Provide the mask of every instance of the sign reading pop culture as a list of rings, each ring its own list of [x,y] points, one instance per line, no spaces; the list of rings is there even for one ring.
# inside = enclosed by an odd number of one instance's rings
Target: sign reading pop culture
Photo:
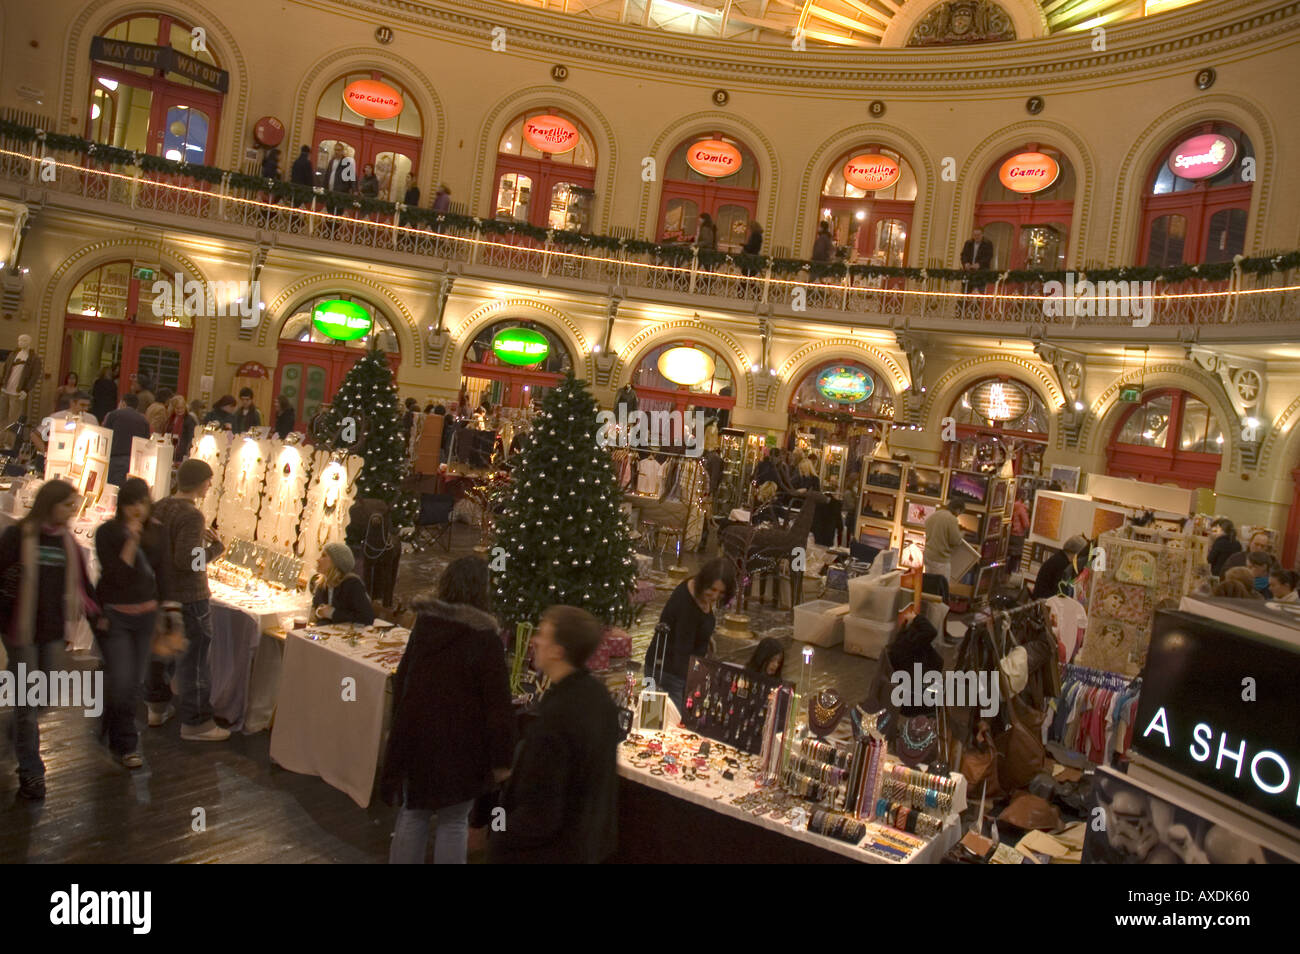
[[[354,112],[366,118],[379,120],[392,118],[400,114],[405,106],[401,92],[389,85],[372,79],[353,81],[343,90],[343,99],[346,106]]]
[[[863,154],[850,159],[843,168],[843,175],[846,182],[865,191],[879,191],[887,188],[896,182],[900,174],[900,168],[896,161],[886,156],[877,154]]]
[[[549,344],[545,336],[536,330],[524,328],[505,329],[495,335],[492,342],[493,353],[504,363],[517,366],[535,365],[545,360],[549,353]]]
[[[342,300],[329,300],[318,304],[313,308],[312,319],[314,327],[324,335],[335,340],[348,341],[360,339],[370,333],[373,321],[372,317],[365,309],[353,302]]]
[[[739,171],[742,165],[742,155],[739,149],[721,140],[702,140],[688,147],[686,161],[691,168],[702,175],[714,178],[719,178],[732,175]]]
[[[1024,194],[1036,193],[1047,188],[1055,182],[1060,172],[1059,163],[1050,156],[1039,152],[1029,152],[1018,154],[1006,160],[999,169],[999,180],[1003,186],[1012,191]]]
[[[578,146],[580,136],[574,124],[561,117],[552,114],[525,119],[523,126],[523,137],[526,143],[541,152],[551,154],[566,154]]]

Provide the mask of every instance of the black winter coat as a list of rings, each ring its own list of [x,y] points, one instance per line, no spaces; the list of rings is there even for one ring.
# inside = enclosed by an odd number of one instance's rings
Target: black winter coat
[[[401,805],[404,782],[407,808],[434,810],[474,799],[493,788],[491,770],[509,768],[514,745],[514,725],[505,655],[495,618],[466,604],[449,604],[424,596],[411,604],[419,615],[393,682],[393,717],[381,779],[381,793],[388,804]]]
[[[620,738],[617,710],[605,685],[584,669],[564,679],[546,692],[522,743],[500,802],[505,811],[505,830],[491,835],[490,858],[493,863],[600,863],[612,854],[616,845],[618,780],[615,755]]]

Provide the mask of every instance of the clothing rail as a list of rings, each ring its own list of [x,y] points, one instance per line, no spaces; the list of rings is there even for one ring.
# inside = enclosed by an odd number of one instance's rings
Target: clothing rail
[[[1065,664],[1062,682],[1068,682],[1073,681],[1082,682],[1092,686],[1118,691],[1135,684],[1140,684],[1141,677],[1130,678],[1124,675],[1072,664]]]

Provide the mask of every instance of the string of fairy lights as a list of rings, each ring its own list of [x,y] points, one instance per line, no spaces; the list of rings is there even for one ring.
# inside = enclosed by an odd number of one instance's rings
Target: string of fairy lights
[[[730,276],[708,273],[710,277],[732,278],[736,283],[759,282],[791,290],[803,289],[807,292],[856,294],[951,299],[973,302],[1062,302],[1061,296],[873,287],[842,283],[806,282],[776,277]],[[290,212],[324,224],[359,225],[396,234],[429,238],[428,229],[374,220],[365,220],[313,208],[298,208],[247,197],[231,195],[158,180],[145,180],[151,189],[196,195],[267,212]],[[599,263],[651,273],[669,274],[688,281],[691,275],[702,275],[691,268],[592,254],[580,254],[543,246],[525,247],[487,239],[439,232],[438,240],[500,252],[518,252],[546,257],[561,263]],[[1284,294],[1300,290],[1300,284],[1256,288],[1230,288],[1210,291],[1106,294],[1108,302],[1149,301],[1155,302],[1200,299],[1226,300],[1251,296]],[[29,175],[40,164],[52,161],[55,168],[73,170],[80,174],[139,184],[142,180],[140,175],[92,169],[77,164],[37,157],[0,147],[0,156],[30,163]]]

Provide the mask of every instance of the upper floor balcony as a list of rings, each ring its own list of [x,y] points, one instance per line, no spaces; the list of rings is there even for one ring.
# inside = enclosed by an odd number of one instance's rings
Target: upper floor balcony
[[[520,223],[445,214],[201,167],[190,167],[109,147],[76,148],[81,142],[8,125],[0,142],[0,193],[33,206],[100,215],[317,253],[345,254],[364,261],[610,296],[831,324],[1015,336],[1046,335],[1056,339],[1111,337],[1119,330],[1136,341],[1181,341],[1295,337],[1292,323],[1300,322],[1300,251],[1204,266],[1090,269],[1068,274],[1022,271],[965,273],[955,269],[888,268],[718,253],[683,245],[542,230]]]

